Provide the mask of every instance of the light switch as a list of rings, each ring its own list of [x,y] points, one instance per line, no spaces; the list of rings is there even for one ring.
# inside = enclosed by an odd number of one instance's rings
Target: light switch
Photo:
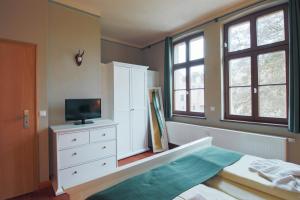
[[[40,113],[40,117],[47,117],[47,111],[45,110],[41,110]]]
[[[215,111],[215,107],[213,106],[211,106],[210,109],[211,111]]]

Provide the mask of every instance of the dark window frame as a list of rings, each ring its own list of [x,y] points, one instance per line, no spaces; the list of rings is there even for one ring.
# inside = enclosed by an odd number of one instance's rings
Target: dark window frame
[[[278,6],[273,7],[254,13],[233,21],[224,25],[224,89],[224,97],[225,107],[224,118],[229,120],[246,121],[263,123],[284,124],[288,123],[288,82],[289,46],[288,23],[288,4],[283,4]],[[282,85],[286,85],[286,102],[287,106],[286,111],[287,117],[283,118],[259,117],[258,92],[259,85],[258,84],[258,70],[257,61],[258,55],[278,51],[285,51],[286,55],[286,84],[279,84]],[[230,115],[229,88],[229,60],[236,58],[241,58],[251,56],[251,89],[252,111],[252,116]],[[285,40],[275,43],[258,46],[257,45],[256,23],[256,19],[260,17],[281,10],[285,11],[284,12]],[[228,31],[230,26],[241,23],[246,21],[250,21],[250,41],[251,47],[247,49],[240,50],[232,52],[228,52],[228,43]],[[258,90],[254,93],[254,89]]]
[[[179,89],[175,90],[175,80],[174,80],[173,81],[172,89],[173,97],[173,107],[172,105],[173,114],[176,115],[190,116],[199,117],[205,117],[205,112],[194,112],[190,111],[190,91],[192,90],[199,89],[203,89],[205,92],[205,82],[203,88],[195,88],[191,89],[190,86],[190,68],[199,65],[204,65],[204,81],[205,79],[205,43],[204,32],[194,34],[183,38],[173,43],[172,51],[174,56],[174,48],[176,45],[184,42],[186,46],[186,62],[182,63],[175,64],[174,61],[174,57],[172,62],[173,64],[173,68],[172,72],[173,78],[174,79],[174,75],[175,70],[182,69],[186,69],[186,88],[184,89]],[[190,40],[194,39],[202,36],[204,40],[204,47],[203,51],[204,53],[204,57],[202,58],[190,61],[189,58],[189,44]],[[186,111],[181,111],[175,110],[175,91],[181,91],[179,90],[186,91]],[[204,103],[205,105],[205,100]]]

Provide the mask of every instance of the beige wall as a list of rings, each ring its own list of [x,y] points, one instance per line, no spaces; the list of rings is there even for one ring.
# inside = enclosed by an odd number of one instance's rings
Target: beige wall
[[[147,47],[143,49],[143,63],[147,63],[148,67],[149,65],[150,70],[155,70],[157,71],[162,70],[163,72],[164,60],[164,42],[161,42],[154,45]]]
[[[100,61],[100,18],[95,16],[89,15],[60,5],[55,3],[49,3],[49,25],[48,29],[49,33],[48,46],[48,86],[49,120],[49,125],[64,123],[64,101],[68,98],[95,98],[100,97]],[[73,59],[79,48],[80,50],[85,49],[84,59],[82,64],[79,68]]]
[[[10,39],[37,44],[37,88],[38,110],[44,110],[48,111],[48,100],[49,102],[49,112],[48,117],[38,119],[39,153],[40,182],[47,181],[49,176],[48,119],[51,124],[63,122],[63,112],[64,98],[89,97],[100,97],[100,31],[100,18],[89,15],[52,3],[48,4],[48,0],[28,0],[24,1],[14,0],[0,0],[0,7],[0,38]],[[79,48],[87,50],[84,59],[83,67],[77,67],[74,63],[73,57]]]
[[[102,63],[108,63],[113,61],[126,62],[124,63],[138,64],[142,65],[143,64],[142,55],[142,50],[138,48],[133,47],[106,40],[107,39],[102,39],[101,42],[101,59]]]
[[[221,72],[222,66],[221,40],[221,36],[222,24],[218,23],[212,23],[204,28],[205,44],[205,92],[205,109],[206,119],[202,119],[182,117],[174,117],[174,121],[184,122],[194,124],[210,126],[229,129],[246,131],[267,134],[287,137],[296,138],[296,143],[289,143],[288,150],[288,158],[290,161],[300,163],[300,135],[289,133],[286,127],[265,126],[241,123],[227,122],[221,121],[222,115],[222,77]],[[163,74],[163,56],[164,47],[161,43],[154,52],[150,49],[145,49],[146,55],[145,64],[155,68],[156,65],[162,67],[159,70],[162,78]],[[215,111],[210,110],[211,106],[215,107]]]
[[[47,14],[48,0],[28,0],[24,1],[16,0],[0,0],[0,38],[3,38],[32,43],[37,44],[37,99],[38,101],[37,110],[47,110],[47,76],[46,72],[47,60],[47,28]],[[44,181],[48,180],[48,117],[44,118],[39,118],[38,121],[39,150],[40,181]]]
[[[149,66],[149,69],[152,70],[159,72],[160,79],[159,81],[162,88],[163,90],[164,76],[164,42],[160,42],[160,43],[153,45],[144,49],[143,50],[143,64]]]

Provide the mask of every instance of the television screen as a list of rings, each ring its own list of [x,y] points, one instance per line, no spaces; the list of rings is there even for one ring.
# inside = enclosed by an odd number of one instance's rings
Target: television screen
[[[65,102],[65,117],[66,121],[77,120],[83,120],[87,119],[100,118],[101,116],[101,99],[66,99]]]

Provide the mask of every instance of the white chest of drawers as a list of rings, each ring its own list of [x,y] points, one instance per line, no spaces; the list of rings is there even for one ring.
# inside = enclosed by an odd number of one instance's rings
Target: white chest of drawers
[[[57,195],[64,193],[64,189],[98,178],[107,174],[114,170],[117,166],[117,145],[116,140],[117,128],[117,124],[110,120],[96,120],[94,124],[78,125],[69,124],[54,126],[50,126],[51,162],[51,179],[54,190]]]

